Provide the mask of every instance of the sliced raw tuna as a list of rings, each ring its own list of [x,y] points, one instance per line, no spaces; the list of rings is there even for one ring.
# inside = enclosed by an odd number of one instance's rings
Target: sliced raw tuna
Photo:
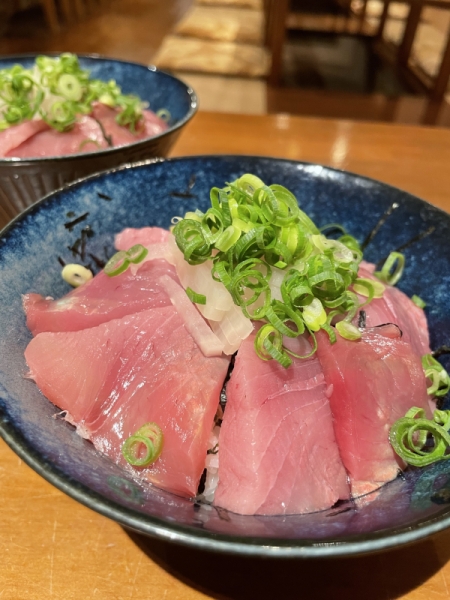
[[[43,120],[36,120],[28,121],[12,126],[7,129],[0,132],[0,157],[16,156],[13,151],[32,137],[41,132],[49,129],[49,127]]]
[[[262,361],[256,354],[254,348],[255,333],[242,342],[230,380],[227,385],[227,401],[219,441],[219,481],[214,500],[215,504],[240,514],[288,514],[313,512],[331,507],[338,499],[350,498],[347,477],[335,439],[325,381],[317,358],[295,360],[287,370],[274,361]]]
[[[148,137],[152,137],[166,130],[169,126],[161,119],[153,114],[150,117],[145,110],[142,128],[134,133],[127,128],[119,125],[116,121],[117,111],[105,105],[99,103],[95,103],[91,115],[95,119],[100,120],[107,135],[111,137],[113,146],[120,146],[132,143]]]
[[[127,228],[123,230],[115,236],[115,247],[119,250],[127,250],[137,244],[141,244],[144,246],[149,246],[155,244],[161,244],[167,242],[170,235],[170,231],[157,227],[144,227],[142,228]]]
[[[24,158],[31,157],[37,157],[60,156],[79,153],[91,152],[108,147],[98,123],[89,116],[85,115],[80,117],[71,130],[63,133],[49,127],[26,140],[20,145],[8,152],[7,156]]]
[[[125,440],[147,422],[156,422],[164,433],[164,445],[160,458],[151,466],[139,469],[126,466],[137,475],[147,479],[159,487],[187,496],[195,496],[204,466],[208,441],[229,361],[224,357],[205,358],[185,328],[181,318],[172,306],[148,310],[77,332],[41,333],[32,340],[26,349],[25,356],[31,375],[44,395],[60,408],[69,412],[68,419],[77,424],[80,434],[91,439],[97,449],[119,464],[127,465],[120,451]]]
[[[174,268],[164,260],[153,260],[144,263],[134,275],[132,268],[117,276],[109,277],[102,270],[91,280],[70,292],[59,300],[44,298],[38,294],[27,294],[23,296],[23,304],[27,319],[27,326],[34,335],[46,331],[74,331],[98,325],[105,322],[154,307],[170,306],[171,302],[166,292],[157,280],[165,274],[178,281]]]
[[[394,422],[405,415],[409,408],[416,406],[424,409],[427,415],[431,416],[426,388],[426,382],[420,359],[413,351],[410,344],[402,340],[400,331],[395,324],[365,330],[360,341],[349,341],[338,336],[335,344],[330,344],[328,336],[324,331],[317,332],[318,346],[317,354],[327,383],[331,390],[330,402],[337,442],[343,462],[350,476],[353,496],[366,493],[395,478],[400,468],[405,466],[394,452],[389,442],[389,430]]]
[[[429,345],[429,335],[427,321],[424,311],[420,308],[405,294],[399,289],[393,286],[386,285],[382,298],[375,298],[368,305],[363,308],[366,313],[366,323],[367,327],[373,327],[387,323],[394,323],[398,325],[402,332],[404,341],[410,343],[414,351],[420,356],[431,352]],[[376,279],[373,273],[375,265],[362,262],[359,271],[359,276],[368,279]]]

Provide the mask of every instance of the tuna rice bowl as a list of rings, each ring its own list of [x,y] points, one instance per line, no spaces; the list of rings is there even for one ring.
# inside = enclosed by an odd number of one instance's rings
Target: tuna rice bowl
[[[447,350],[430,339],[421,285],[410,295],[397,288],[409,256],[394,240],[378,263],[365,252],[395,209],[392,204],[362,234],[348,229],[341,223],[308,215],[282,180],[242,172],[210,189],[209,203],[203,196],[195,207],[195,177],[174,198],[194,198],[188,210],[172,214],[164,223],[117,228],[114,240],[115,252],[102,257],[88,250],[92,234],[88,213],[71,215],[65,225],[68,232],[81,227],[83,232],[69,249],[72,262],[58,255],[63,278],[75,288],[56,300],[45,290],[33,289],[22,296],[27,325],[33,336],[25,351],[28,375],[78,433],[137,482],[146,481],[165,491],[241,515],[300,515],[319,512],[348,503],[361,506],[377,498],[377,491],[409,469],[415,469],[448,459],[450,412],[444,409],[443,400],[450,388],[450,379],[439,359]]]

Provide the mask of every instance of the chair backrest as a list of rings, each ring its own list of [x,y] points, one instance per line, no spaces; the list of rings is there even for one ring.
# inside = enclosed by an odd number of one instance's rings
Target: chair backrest
[[[442,11],[450,11],[450,0],[395,0],[395,2],[409,5],[409,13],[406,19],[404,30],[399,41],[394,40],[387,35],[389,20],[389,10],[393,0],[384,0],[384,9],[380,20],[375,51],[394,65],[399,75],[412,88],[427,95],[433,100],[438,102],[442,100],[446,92],[450,75],[450,31],[444,33],[423,22],[423,12],[426,7]],[[421,32],[423,27],[428,27],[427,38],[433,43],[433,47],[428,46],[427,52],[431,57],[433,65],[432,69],[427,68],[427,62],[422,55],[423,51],[421,44]]]

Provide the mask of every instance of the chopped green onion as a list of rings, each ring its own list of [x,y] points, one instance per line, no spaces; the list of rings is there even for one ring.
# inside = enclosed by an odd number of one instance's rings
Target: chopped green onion
[[[434,410],[433,420],[424,418],[425,410],[414,407],[408,411],[404,417],[396,421],[391,428],[389,438],[394,451],[408,464],[419,467],[425,466],[441,460],[447,460],[450,456],[447,451],[450,446],[450,436],[448,432],[450,425],[450,411]],[[432,449],[426,446],[428,435],[432,437],[434,443]]]
[[[417,307],[422,308],[422,309],[426,307],[426,303],[418,296],[417,295],[413,295],[411,299]]]
[[[127,252],[125,251],[120,251],[116,253],[109,259],[104,268],[104,272],[111,277],[116,276],[124,272],[128,267],[130,263]]]
[[[206,305],[206,296],[195,292],[189,287],[187,287],[185,291],[188,297],[191,301],[191,302],[202,305]]]
[[[116,253],[109,259],[104,268],[104,272],[111,277],[116,276],[124,272],[129,267],[130,263],[137,264],[143,261],[148,253],[148,249],[141,244],[136,244],[127,251],[120,251]]]
[[[426,378],[432,382],[431,386],[427,388],[427,394],[434,396],[441,397],[447,394],[450,390],[450,376],[441,364],[430,354],[427,354],[422,357],[422,366],[424,370]]]
[[[130,248],[127,252],[128,259],[132,263],[137,264],[144,260],[144,259],[148,254],[148,249],[141,244],[136,244]]]
[[[357,340],[362,334],[352,323],[357,311],[376,297],[382,297],[384,286],[381,282],[357,277],[362,254],[359,242],[341,227],[342,234],[338,240],[326,238],[299,206],[295,197],[289,190],[278,184],[266,185],[257,175],[245,174],[221,189],[215,187],[210,190],[211,207],[204,211],[187,212],[182,220],[172,220],[175,242],[190,265],[198,265],[210,260],[213,265],[211,273],[213,280],[222,283],[247,318],[264,322],[255,341],[256,352],[265,360],[275,359],[285,366],[290,363],[289,352],[283,345],[283,336],[296,337],[307,330],[314,340],[313,354],[317,346],[314,332],[324,328],[333,344],[336,339],[336,332],[347,339]],[[398,279],[403,264],[398,254],[389,258],[381,273],[390,281]],[[335,328],[332,319],[338,314],[342,320]],[[367,301],[361,304],[356,292],[367,297]]]
[[[391,252],[385,262],[381,270],[381,271],[374,273],[380,280],[391,285],[395,285],[399,280],[403,272],[405,261],[404,255],[398,252]]]
[[[341,337],[352,341],[357,340],[361,338],[361,331],[355,326],[351,323],[344,320],[340,321],[336,324],[336,329],[339,333]]]
[[[151,422],[144,425],[133,435],[128,438],[122,446],[122,453],[127,462],[133,466],[138,467],[145,467],[155,462],[160,456],[163,446],[163,432],[156,423]]]
[[[88,71],[81,68],[77,55],[64,53],[57,57],[37,56],[34,67],[29,69],[17,64],[0,71],[0,131],[39,115],[48,125],[59,131],[66,131],[73,127],[79,115],[90,114],[93,102],[99,101],[117,110],[116,122],[127,127],[134,133],[142,126],[143,109],[147,105],[135,96],[122,94],[120,87],[113,81],[107,82],[91,79]]]

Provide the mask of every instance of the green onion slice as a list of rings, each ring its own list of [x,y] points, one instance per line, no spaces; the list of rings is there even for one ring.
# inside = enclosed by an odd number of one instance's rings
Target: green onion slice
[[[441,364],[431,354],[427,354],[422,357],[422,366],[424,370],[426,378],[431,381],[431,385],[427,389],[427,393],[432,396],[441,397],[446,395],[450,390],[450,376]]]
[[[109,259],[104,268],[104,272],[111,277],[116,276],[124,272],[128,268],[130,261],[128,257],[128,253],[125,251],[120,251],[116,253]]]
[[[418,307],[423,309],[426,307],[426,303],[417,295],[414,294],[411,299]]]
[[[380,280],[391,285],[395,285],[399,280],[403,272],[405,261],[404,255],[398,252],[391,252],[385,262],[381,270],[381,271],[374,273]]]
[[[424,417],[424,410],[413,406],[404,417],[395,422],[391,428],[389,438],[394,451],[408,464],[419,467],[425,466],[450,457],[447,451],[450,446],[450,436],[447,431],[450,426],[450,411],[434,410],[433,421]],[[427,448],[427,439],[430,434],[434,443],[432,448]]]
[[[188,297],[191,301],[191,302],[202,305],[206,305],[206,296],[195,292],[189,287],[187,287],[185,291]]]
[[[128,438],[122,446],[122,454],[129,464],[136,467],[145,467],[155,462],[160,456],[163,446],[163,432],[156,423],[151,422],[144,425],[133,435]]]
[[[136,244],[130,248],[127,252],[128,260],[132,263],[137,264],[143,261],[148,254],[148,249],[141,244]]]

